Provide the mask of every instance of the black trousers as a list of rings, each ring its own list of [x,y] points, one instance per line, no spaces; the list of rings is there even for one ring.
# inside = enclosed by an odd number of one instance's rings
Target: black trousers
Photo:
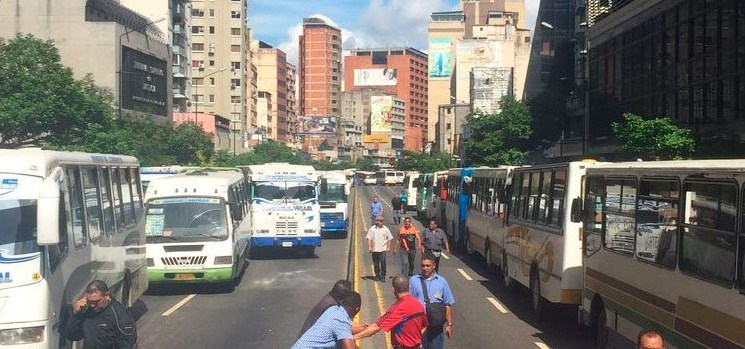
[[[379,279],[384,280],[386,275],[386,252],[385,251],[381,252],[372,252],[372,257],[375,275]]]

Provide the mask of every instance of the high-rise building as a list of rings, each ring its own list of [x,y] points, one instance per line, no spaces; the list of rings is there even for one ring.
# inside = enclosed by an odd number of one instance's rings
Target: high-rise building
[[[271,93],[264,91],[258,91],[257,96],[257,129],[253,134],[259,136],[252,138],[254,139],[262,141],[269,138],[274,131],[272,127],[273,117],[274,112],[272,108],[273,102]]]
[[[255,51],[251,48],[252,38],[252,31],[249,27],[246,46],[250,48],[247,50],[246,63],[247,76],[246,93],[246,99],[247,105],[246,110],[248,114],[247,120],[248,118],[247,132],[249,135],[254,133],[257,131],[258,123],[257,107],[258,99],[258,85],[257,87],[258,71],[255,62]]]
[[[258,91],[268,92],[272,97],[272,117],[268,126],[271,132],[267,134],[268,138],[280,142],[288,142],[288,108],[287,64],[285,52],[262,41],[254,41],[253,45],[257,48],[256,64],[258,77],[257,84]]]
[[[246,63],[249,48],[247,44],[248,37],[246,0],[226,1],[206,1],[192,0],[191,54],[192,80],[192,111],[218,115],[229,119],[231,123],[231,137],[235,138],[231,143],[231,150],[235,153],[244,151],[246,142],[243,138],[248,128],[247,109],[247,93],[248,75]]]
[[[288,62],[287,61],[286,66],[287,96],[287,137],[285,141],[288,145],[295,147],[297,146],[297,137],[296,133],[297,129],[297,99],[296,95],[297,81],[297,71],[296,66]]]
[[[667,117],[679,125],[692,129],[702,146],[701,156],[742,156],[745,152],[742,144],[745,137],[745,18],[745,2],[738,0],[706,1],[690,0],[651,0],[605,1],[589,0],[590,13],[589,42],[589,154],[612,153],[610,123],[622,120],[622,113],[629,112],[645,117]]]
[[[355,139],[359,136],[360,144],[355,143],[346,145],[354,155],[360,146],[364,146],[362,155],[376,159],[376,163],[387,163],[401,155],[404,148],[404,138],[407,137],[405,119],[406,101],[389,93],[373,89],[361,89],[353,91],[347,91],[342,94],[342,125],[346,125],[342,139]]]
[[[303,23],[303,32],[299,39],[299,111],[301,115],[338,116],[341,110],[341,64],[342,36],[340,30],[328,24],[324,20],[317,18],[304,18]]]
[[[406,133],[404,149],[412,151],[421,152],[427,139],[428,125],[428,76],[428,55],[411,47],[400,47],[398,48],[360,49],[352,50],[351,55],[345,57],[345,91],[372,90],[378,90],[402,99],[406,103],[405,118],[405,124]]]
[[[184,112],[188,111],[191,92],[190,46],[191,14],[191,3],[186,0],[153,1],[147,0],[120,0],[119,3],[147,17],[166,36],[166,42],[171,45],[172,68],[171,70],[173,97],[172,107],[174,112]]]

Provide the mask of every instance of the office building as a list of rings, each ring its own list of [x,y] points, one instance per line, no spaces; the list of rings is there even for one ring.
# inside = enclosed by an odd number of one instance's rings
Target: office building
[[[589,78],[590,86],[589,153],[610,153],[607,138],[611,134],[610,123],[622,120],[622,113],[628,112],[647,117],[667,117],[678,124],[692,129],[705,149],[712,142],[733,143],[741,145],[726,149],[722,146],[713,147],[711,155],[721,156],[728,152],[733,156],[741,156],[744,152],[741,144],[745,139],[745,38],[745,2],[737,0],[707,1],[681,0],[644,0],[601,2],[590,0],[591,8],[606,6],[604,10],[589,17],[593,25],[589,27]]]
[[[345,57],[345,91],[376,90],[398,97],[406,103],[405,118],[406,135],[404,148],[411,151],[421,152],[427,139],[427,134],[429,126],[427,113],[428,107],[428,80],[427,76],[428,68],[428,55],[410,47],[402,47],[398,48],[362,49],[351,50],[351,55]]]
[[[298,142],[296,133],[297,129],[297,96],[296,92],[297,84],[297,70],[296,66],[288,62],[287,61],[286,65],[287,99],[286,97],[287,120],[287,136],[285,141],[289,146],[296,147],[298,146]]]
[[[256,139],[264,140],[267,139],[272,139],[271,136],[274,132],[272,125],[274,117],[273,102],[271,93],[264,91],[258,91],[257,96],[257,128],[254,134],[261,136]]]
[[[192,0],[191,54],[192,80],[192,111],[218,115],[230,119],[233,126],[232,136],[236,138],[231,144],[236,145],[230,149],[235,153],[245,151],[244,145],[246,144],[244,137],[247,133],[248,123],[246,107],[248,76],[246,63],[249,47],[247,46],[248,30],[246,23],[246,0],[230,1],[214,1]]]
[[[247,78],[246,91],[246,101],[247,105],[246,110],[248,114],[248,124],[247,131],[249,135],[253,134],[257,131],[258,123],[258,114],[257,110],[258,98],[258,71],[255,62],[256,53],[251,46],[252,40],[252,31],[249,27],[248,32],[246,45],[250,48],[247,50],[246,63]]]
[[[466,122],[466,117],[471,113],[471,104],[458,104],[438,105],[438,119],[437,128],[438,132],[434,144],[434,150],[454,155],[462,156],[464,151],[463,146],[463,126]]]
[[[125,118],[134,114],[147,116],[157,123],[170,123],[172,117],[171,54],[165,34],[154,25],[153,21],[112,0],[70,0],[65,2],[0,1],[0,37],[10,39],[19,34],[30,34],[44,40],[52,40],[59,51],[63,65],[70,68],[78,79],[90,74],[97,86],[112,93],[120,115]],[[184,7],[177,7],[177,11],[185,11]],[[170,17],[162,20],[170,22]]]
[[[258,77],[257,82],[258,91],[268,92],[272,97],[272,113],[270,122],[267,126],[272,131],[266,135],[273,140],[284,143],[288,141],[288,113],[287,102],[288,104],[287,65],[286,54],[285,52],[262,41],[254,41],[253,45],[256,47],[256,63]]]
[[[455,89],[455,78],[453,74],[455,66],[456,48],[455,43],[465,38],[466,22],[465,14],[461,11],[453,11],[449,12],[436,12],[431,14],[428,29],[428,50],[429,56],[428,71],[428,130],[435,130],[438,119],[438,106],[454,103]],[[438,132],[429,132],[427,140],[434,141]]]
[[[303,23],[303,32],[299,39],[299,115],[338,116],[341,110],[341,45],[342,39],[340,30],[328,24],[323,20],[318,18],[304,18]]]

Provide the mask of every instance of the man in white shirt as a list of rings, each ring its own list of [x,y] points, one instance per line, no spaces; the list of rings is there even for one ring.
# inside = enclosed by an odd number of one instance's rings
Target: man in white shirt
[[[382,216],[377,216],[374,225],[369,229],[366,237],[368,246],[368,251],[372,256],[374,268],[375,276],[378,281],[384,282],[386,273],[386,254],[385,252],[389,250],[389,242],[394,239],[389,229],[383,224],[384,220]]]

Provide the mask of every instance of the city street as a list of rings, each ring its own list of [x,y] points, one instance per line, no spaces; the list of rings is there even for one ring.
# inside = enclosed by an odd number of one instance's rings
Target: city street
[[[290,348],[308,312],[338,278],[346,278],[348,265],[356,275],[353,284],[362,295],[363,305],[357,321],[368,323],[375,320],[394,300],[389,278],[399,270],[398,256],[389,255],[387,259],[389,279],[386,283],[372,282],[372,261],[367,253],[364,238],[369,223],[369,202],[375,194],[384,202],[386,223],[395,235],[390,212],[390,201],[394,192],[399,193],[400,187],[358,187],[350,198],[350,207],[356,207],[350,225],[354,229],[347,239],[326,239],[314,258],[300,257],[282,253],[279,257],[251,261],[241,282],[232,293],[217,287],[181,287],[155,288],[142,298],[149,311],[138,321],[141,348]],[[499,276],[485,269],[480,259],[455,254],[443,258],[440,273],[449,281],[456,300],[453,319],[455,335],[446,341],[446,348],[589,348],[591,343],[589,332],[580,330],[576,323],[576,314],[573,308],[552,307],[546,319],[536,322],[528,310],[528,296],[525,290],[506,291],[500,284]],[[388,348],[386,336],[379,334],[358,343],[361,348]],[[350,238],[357,247],[349,263]],[[414,222],[421,229],[421,222]]]

